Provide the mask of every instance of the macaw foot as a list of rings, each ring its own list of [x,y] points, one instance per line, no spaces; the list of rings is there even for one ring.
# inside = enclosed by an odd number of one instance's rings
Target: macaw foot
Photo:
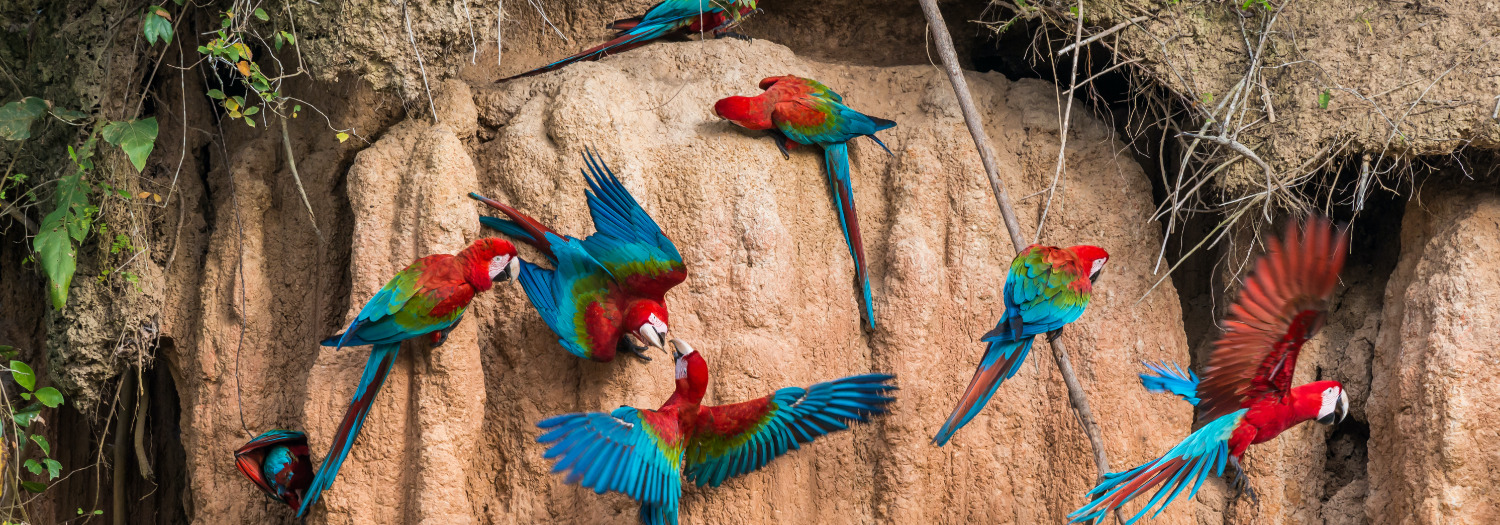
[[[1235,472],[1231,485],[1236,491],[1235,497],[1237,498],[1242,495],[1248,496],[1254,505],[1258,507],[1259,503],[1257,495],[1250,484],[1246,472],[1239,462],[1238,458],[1231,456],[1229,460],[1230,465],[1234,468]]]
[[[1064,328],[1059,328],[1048,333],[1047,340],[1050,343],[1054,342],[1061,337]]]
[[[441,346],[445,341],[451,329],[446,330],[442,330],[430,333],[429,336],[430,342],[430,346],[435,348]]]
[[[631,336],[626,335],[620,337],[620,342],[617,346],[617,353],[623,352],[633,356],[645,362],[649,362],[653,359],[645,354],[649,347],[633,340]]]
[[[788,139],[782,136],[776,135],[772,135],[773,141],[781,154],[783,155],[784,160],[789,160],[789,152],[790,148],[788,143]]]
[[[715,34],[715,38],[731,38],[747,42],[753,40],[750,36],[732,31],[722,31]]]

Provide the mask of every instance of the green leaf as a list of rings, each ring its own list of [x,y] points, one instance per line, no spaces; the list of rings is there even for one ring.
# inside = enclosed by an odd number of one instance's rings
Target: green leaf
[[[23,140],[31,137],[30,128],[34,120],[47,110],[46,104],[42,99],[35,97],[28,97],[0,106],[0,137],[10,140]]]
[[[38,401],[49,408],[56,408],[64,403],[64,397],[58,390],[52,387],[44,387],[35,392]]]
[[[65,305],[71,281],[76,269],[76,250],[74,242],[81,242],[88,233],[91,213],[87,200],[88,184],[83,178],[83,168],[92,165],[88,158],[92,153],[92,144],[86,143],[80,152],[69,149],[80,166],[79,170],[58,180],[57,208],[43,218],[39,231],[33,240],[35,250],[38,254],[43,270],[49,278],[49,291],[55,309],[61,310]]]
[[[158,134],[158,126],[155,116],[147,119],[125,122],[112,122],[103,129],[101,133],[106,142],[119,146],[127,155],[138,172],[142,171],[146,160],[154,146],[154,142]]]
[[[269,21],[269,17],[265,11],[261,8],[257,8],[253,11],[253,15],[258,19],[264,22]]]
[[[23,466],[34,475],[39,475],[44,471],[43,466],[39,462],[34,459],[29,459],[24,462]]]
[[[31,481],[22,481],[20,484],[23,489],[33,493],[43,493],[47,487],[44,483]]]
[[[45,437],[37,434],[31,434],[30,439],[38,445],[46,456],[50,456],[50,444]]]
[[[21,396],[23,400],[30,401],[32,398],[32,393],[23,392],[19,395]]]
[[[339,132],[335,135],[338,140],[341,143],[345,142],[349,137],[350,135],[343,132]]]
[[[245,117],[244,119],[246,124],[250,127],[256,127],[255,121],[249,117]]]
[[[225,94],[221,91],[217,89],[210,89],[205,93],[211,98],[221,100],[225,98]]]
[[[248,116],[256,114],[260,111],[261,108],[252,106],[246,109],[243,113],[244,115]]]
[[[282,49],[284,42],[282,35],[280,32],[273,34],[274,49],[279,52]]]
[[[284,33],[284,37],[288,43],[294,46],[296,45],[296,38],[294,34],[286,32],[282,32]]]
[[[163,9],[153,7],[148,7],[145,16],[144,14],[143,32],[149,44],[154,45],[159,38],[165,43],[170,44],[172,37],[172,25],[170,20],[162,14],[167,12]]]
[[[18,411],[14,412],[12,416],[17,425],[23,427],[29,427],[33,420],[39,415],[41,408],[40,404],[33,403],[25,408]]]
[[[17,383],[28,391],[34,391],[36,380],[35,374],[31,367],[25,363],[18,360],[12,360],[9,365],[12,371],[13,378]]]
[[[19,352],[12,346],[4,345],[0,345],[0,357],[3,357],[7,359],[12,359],[16,357]]]
[[[42,461],[42,462],[48,472],[49,480],[57,479],[60,475],[61,471],[61,463],[55,460],[49,458]]]
[[[1328,90],[1324,90],[1318,97],[1318,105],[1320,109],[1327,109],[1329,104],[1333,97],[1332,93]]]

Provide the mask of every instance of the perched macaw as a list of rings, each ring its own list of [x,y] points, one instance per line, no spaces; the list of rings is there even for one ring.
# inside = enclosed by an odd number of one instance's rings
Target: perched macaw
[[[893,121],[865,115],[844,105],[841,96],[826,86],[814,80],[789,75],[762,79],[758,85],[764,92],[754,97],[734,96],[719,100],[713,107],[717,115],[745,128],[755,130],[771,130],[778,147],[785,157],[794,144],[819,145],[824,149],[826,169],[844,235],[856,267],[856,278],[860,282],[862,297],[862,316],[869,327],[874,328],[873,299],[866,271],[867,265],[856,211],[849,166],[848,141],[860,136],[868,136],[889,153],[889,149],[873,134],[897,125]]]
[[[1325,425],[1341,422],[1348,414],[1348,398],[1338,381],[1318,381],[1294,387],[1291,383],[1297,358],[1303,344],[1323,326],[1330,297],[1335,288],[1348,245],[1346,235],[1321,218],[1311,218],[1302,232],[1290,223],[1284,241],[1273,239],[1244,285],[1224,324],[1225,332],[1218,341],[1200,380],[1190,373],[1153,366],[1155,375],[1141,375],[1147,389],[1175,394],[1195,403],[1197,414],[1194,432],[1158,459],[1126,471],[1109,474],[1088,494],[1093,500],[1068,516],[1072,522],[1102,521],[1111,512],[1154,487],[1159,487],[1147,504],[1126,523],[1134,523],[1155,507],[1157,515],[1185,488],[1191,487],[1187,498],[1191,499],[1208,475],[1222,476],[1225,465],[1234,466],[1236,487],[1248,489],[1247,479],[1239,460],[1250,445],[1266,442],[1301,422],[1315,420]]]
[[[1001,383],[1014,375],[1025,360],[1037,335],[1050,333],[1049,340],[1060,336],[1062,328],[1080,317],[1090,301],[1093,284],[1100,276],[1109,254],[1097,246],[1081,245],[1066,248],[1032,245],[1021,252],[1012,262],[1003,293],[1005,311],[994,329],[982,336],[981,341],[988,343],[986,351],[970,383],[953,412],[933,439],[934,445],[943,446],[961,428],[980,412]]]
[[[514,245],[506,239],[484,238],[475,241],[456,255],[440,254],[427,256],[417,260],[400,272],[367,302],[345,331],[321,341],[321,345],[334,347],[374,345],[349,407],[333,438],[329,451],[298,512],[299,517],[304,515],[332,483],[358,435],[372,404],[396,359],[402,341],[427,335],[433,346],[441,345],[454,327],[458,324],[474,296],[491,288],[494,282],[511,279],[517,274],[520,262]]]
[[[550,64],[511,77],[503,78],[501,82],[555,70],[576,62],[593,60],[639,47],[657,39],[710,32],[715,38],[730,35],[730,30],[741,22],[743,18],[756,10],[757,0],[664,0],[651,7],[644,15],[615,21],[606,27],[619,31],[611,40]]]
[[[543,457],[555,460],[554,473],[570,471],[565,482],[578,484],[601,494],[608,490],[623,493],[640,502],[640,521],[649,525],[676,524],[682,477],[701,486],[718,486],[726,479],[755,471],[783,454],[830,432],[846,429],[849,421],[864,422],[872,415],[884,413],[895,386],[887,384],[894,376],[883,374],[864,374],[802,388],[783,388],[766,397],[730,405],[701,406],[710,376],[705,360],[685,342],[673,338],[676,379],[675,393],[656,411],[623,406],[611,412],[577,413],[552,417],[537,423],[545,432],[536,441],[551,444]]]
[[[644,353],[648,345],[662,349],[669,329],[669,317],[664,294],[687,278],[686,266],[673,243],[602,161],[586,151],[587,200],[596,231],[583,240],[559,234],[512,207],[474,193],[469,196],[503,212],[510,220],[481,216],[481,224],[526,242],[546,254],[556,269],[550,271],[523,260],[519,279],[526,293],[549,327],[559,336],[559,343],[575,356],[600,362],[610,362],[621,349],[649,362]],[[631,336],[638,337],[642,343],[632,342]]]
[[[298,431],[276,429],[268,431],[256,437],[235,452],[236,465],[239,470],[269,496],[286,504],[295,510],[299,508],[302,498],[314,478],[309,455],[309,450],[305,434]]]

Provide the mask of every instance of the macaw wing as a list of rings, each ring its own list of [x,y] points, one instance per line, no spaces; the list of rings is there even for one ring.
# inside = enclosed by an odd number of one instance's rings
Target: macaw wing
[[[559,343],[573,355],[592,360],[595,346],[584,319],[591,305],[604,302],[609,292],[610,273],[586,252],[580,241],[573,238],[564,238],[548,233],[547,237],[557,258],[557,270],[547,270],[525,261],[521,261],[520,283],[529,299],[545,322],[559,337]]]
[[[1091,283],[1076,266],[1076,258],[1061,248],[1032,245],[1016,257],[1008,274],[1003,295],[1006,311],[996,328],[982,337],[983,341],[1018,340],[1022,338],[1050,332],[1076,320],[1082,315],[1091,297]]]
[[[735,404],[704,408],[699,424],[689,438],[684,470],[687,478],[701,486],[706,485],[719,486],[725,479],[751,472],[804,443],[831,432],[845,429],[850,421],[864,422],[872,415],[885,412],[885,405],[894,400],[884,395],[897,387],[885,383],[894,377],[883,374],[865,374],[814,385],[806,389],[794,387],[779,390],[771,396]]]
[[[308,444],[304,432],[288,430],[276,429],[263,433],[236,450],[235,455],[237,469],[261,489],[274,496],[276,492],[271,486],[269,480],[265,479],[261,463],[264,461],[265,449],[278,445],[285,445],[291,447],[299,446],[305,450]]]
[[[1196,406],[1200,401],[1197,395],[1199,379],[1197,375],[1190,370],[1185,370],[1176,364],[1164,361],[1160,363],[1143,362],[1150,372],[1139,374],[1143,388],[1153,393],[1167,393],[1175,395]]]
[[[644,297],[661,298],[670,289],[685,280],[687,273],[681,256],[673,243],[624,187],[607,166],[590,152],[585,158],[589,168],[585,173],[590,189],[587,193],[588,204],[597,232],[583,241],[583,245],[590,255],[608,270],[626,292]]]
[[[626,33],[641,33],[648,29],[652,30],[653,34],[663,34],[667,31],[653,31],[658,28],[674,29],[679,26],[690,24],[691,19],[705,13],[722,12],[722,7],[719,2],[708,0],[664,0],[651,7]]]
[[[1125,525],[1133,525],[1155,507],[1154,517],[1175,499],[1184,488],[1191,488],[1186,498],[1191,500],[1209,475],[1221,476],[1229,458],[1229,439],[1243,420],[1245,410],[1239,410],[1218,418],[1203,426],[1159,458],[1126,471],[1105,474],[1097,486],[1088,493],[1091,502],[1067,515],[1070,523],[1091,522],[1100,523],[1131,500],[1155,488],[1156,492],[1144,507],[1132,517],[1125,521]]]
[[[681,486],[679,470],[683,453],[683,439],[676,419],[668,414],[628,407],[621,407],[608,414],[598,412],[567,414],[546,419],[537,424],[545,433],[537,438],[538,443],[550,444],[543,457],[557,461],[552,471],[556,473],[567,471],[566,483],[575,483],[601,494],[607,491],[619,492],[643,503],[676,508]]]
[[[779,130],[793,140],[803,144],[831,144],[849,141],[860,136],[871,136],[878,131],[895,126],[895,122],[863,114],[841,103],[827,99],[804,95],[779,100],[772,108],[772,120]]]
[[[777,84],[783,82],[788,82],[778,89],[785,89],[791,91],[796,91],[804,87],[809,94],[827,99],[836,102],[842,102],[842,96],[827,86],[816,80],[788,75],[763,78],[759,83],[759,89],[768,90]]]
[[[1296,362],[1301,346],[1323,326],[1330,297],[1336,285],[1348,245],[1347,235],[1325,219],[1314,217],[1299,231],[1295,223],[1290,224],[1283,239],[1272,239],[1265,254],[1260,257],[1224,322],[1224,331],[1209,359],[1198,389],[1200,399],[1198,422],[1206,422],[1239,409],[1249,402],[1270,395],[1280,395],[1290,390]]]

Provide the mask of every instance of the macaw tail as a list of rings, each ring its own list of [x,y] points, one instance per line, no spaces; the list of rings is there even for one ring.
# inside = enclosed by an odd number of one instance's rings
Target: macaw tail
[[[644,525],[678,525],[678,515],[677,508],[673,506],[644,503],[640,507],[639,516],[640,522]]]
[[[1195,373],[1189,371],[1185,371],[1175,363],[1164,362],[1158,363],[1142,362],[1151,372],[1140,374],[1142,386],[1149,391],[1155,393],[1168,393],[1176,395],[1196,406],[1200,400],[1197,396],[1198,379]]]
[[[645,16],[636,16],[628,18],[616,20],[607,25],[606,28],[619,31],[627,31],[634,28],[642,22]]]
[[[302,518],[319,498],[322,491],[327,489],[332,483],[358,435],[375,398],[388,375],[401,348],[397,343],[376,345],[372,349],[359,384],[348,409],[333,438],[329,453],[323,458],[323,462],[307,491],[297,515]]]
[[[498,82],[503,82],[556,70],[576,62],[597,60],[609,54],[619,53],[639,47],[665,35],[678,27],[673,25],[654,25],[649,27],[636,24],[629,29],[623,32],[607,42],[544,66],[516,75],[502,79]]]
[[[1229,438],[1242,421],[1245,410],[1241,409],[1212,421],[1193,433],[1160,458],[1127,471],[1107,474],[1099,484],[1088,493],[1093,501],[1069,514],[1070,523],[1101,522],[1112,512],[1154,487],[1159,487],[1148,503],[1124,524],[1132,525],[1155,507],[1153,518],[1177,497],[1183,488],[1192,487],[1187,498],[1192,499],[1210,473],[1216,476],[1222,475],[1229,458]]]
[[[862,314],[868,326],[873,329],[875,325],[873,309],[873,299],[866,270],[866,259],[857,217],[850,173],[847,143],[837,143],[824,146],[826,167],[844,235],[855,264],[856,276],[862,288]]]
[[[508,205],[471,192],[470,197],[500,211],[508,216],[510,220],[501,219],[493,217],[481,216],[480,221],[482,225],[523,241],[538,249],[554,262],[556,258],[552,250],[551,244],[546,237],[545,233],[554,233],[550,229],[533,218]]]
[[[959,429],[963,427],[981,411],[1002,382],[1016,374],[1029,352],[1035,339],[1033,335],[1017,341],[998,341],[990,342],[971,382],[962,396],[957,406],[933,439],[933,443],[939,446],[945,445]]]

